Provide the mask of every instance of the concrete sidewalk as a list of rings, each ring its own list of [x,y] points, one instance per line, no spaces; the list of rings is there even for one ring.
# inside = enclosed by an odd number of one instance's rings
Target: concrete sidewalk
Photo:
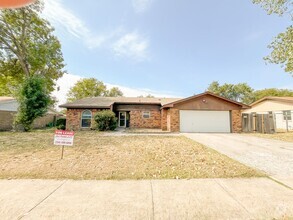
[[[267,178],[254,178],[252,179],[206,179],[184,180],[154,180],[132,181],[77,181],[69,180],[65,181],[49,180],[0,180],[0,219],[106,219],[267,219],[293,217],[293,191]]]

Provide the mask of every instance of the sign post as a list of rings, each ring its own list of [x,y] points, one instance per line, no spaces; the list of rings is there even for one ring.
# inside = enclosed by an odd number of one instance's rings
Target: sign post
[[[54,145],[58,145],[62,146],[61,157],[61,159],[63,159],[64,151],[64,146],[73,146],[74,134],[74,132],[72,131],[56,130],[55,132],[54,141]]]

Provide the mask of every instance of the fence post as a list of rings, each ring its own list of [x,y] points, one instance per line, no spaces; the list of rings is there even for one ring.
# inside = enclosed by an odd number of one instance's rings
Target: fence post
[[[285,111],[286,127],[287,132],[289,132],[288,118],[289,115],[287,111]]]

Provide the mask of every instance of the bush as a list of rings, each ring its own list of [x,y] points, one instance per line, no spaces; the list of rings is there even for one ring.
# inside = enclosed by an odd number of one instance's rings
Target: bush
[[[66,128],[66,126],[62,124],[61,124],[57,126],[57,129],[60,130],[65,130]]]
[[[56,123],[56,127],[60,126],[61,125],[67,126],[66,125],[66,119],[64,118],[61,118],[57,119]]]
[[[65,130],[66,128],[66,119],[64,118],[59,118],[58,120],[57,118],[56,125],[57,129],[61,130]]]
[[[115,117],[115,113],[109,110],[105,110],[96,113],[95,118],[94,118],[97,124],[97,129],[101,131],[114,130],[116,129],[117,125],[117,118]]]
[[[51,128],[54,127],[54,123],[52,122],[51,122],[47,124],[46,125],[47,128]]]
[[[24,131],[30,131],[33,123],[36,118],[44,116],[46,113],[50,104],[52,104],[52,101],[46,88],[46,83],[45,79],[40,76],[36,75],[37,76],[33,76],[27,77],[16,94],[17,96],[17,100],[19,104],[18,111],[16,115],[14,123],[16,127],[22,127]]]

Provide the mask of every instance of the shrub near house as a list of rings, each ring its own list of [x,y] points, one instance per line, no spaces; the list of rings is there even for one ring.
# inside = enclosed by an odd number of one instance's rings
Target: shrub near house
[[[115,117],[115,113],[109,110],[105,110],[103,111],[97,112],[95,116],[95,121],[97,125],[97,129],[101,131],[114,130],[117,128],[117,118]]]

